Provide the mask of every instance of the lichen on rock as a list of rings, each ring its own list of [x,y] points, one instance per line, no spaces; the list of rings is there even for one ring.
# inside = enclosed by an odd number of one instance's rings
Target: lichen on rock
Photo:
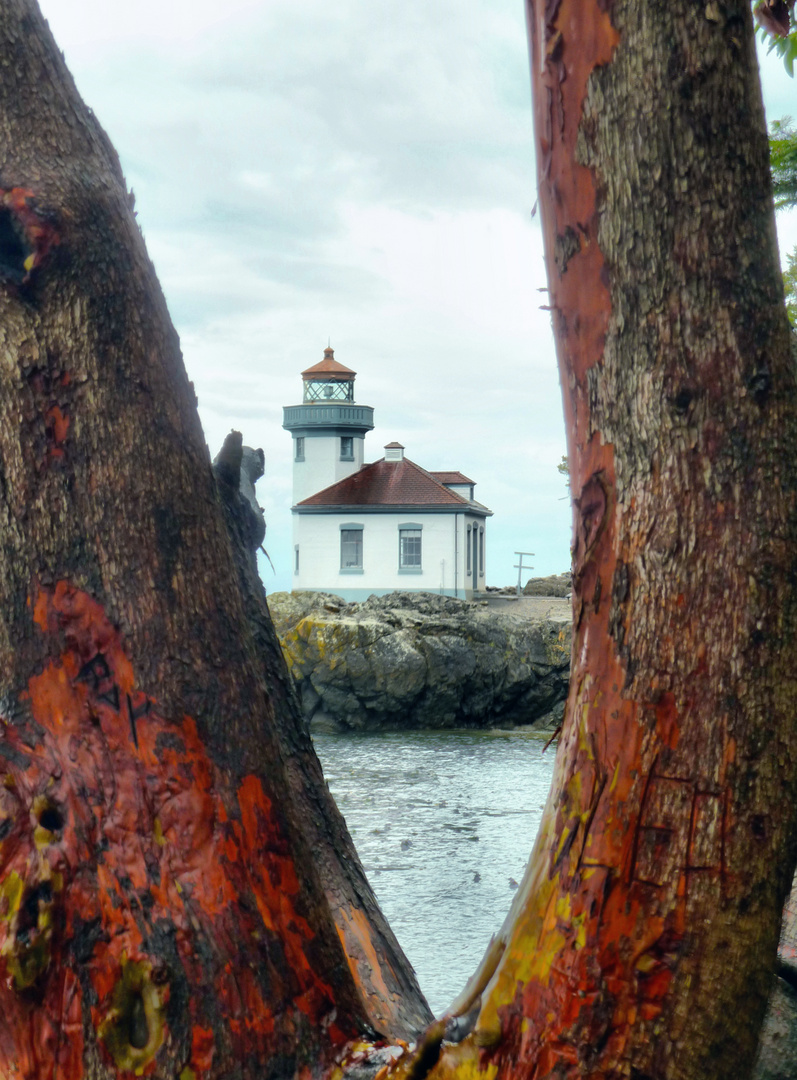
[[[537,617],[428,593],[395,593],[350,604],[328,593],[276,593],[269,596],[269,606],[290,669],[296,682],[304,715],[315,730],[445,728],[531,725],[549,728],[559,722],[568,688],[571,638],[569,615],[561,610]]]

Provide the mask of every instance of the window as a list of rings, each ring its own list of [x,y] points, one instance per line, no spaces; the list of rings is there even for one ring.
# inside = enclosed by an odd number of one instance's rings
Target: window
[[[354,460],[353,447],[353,437],[341,437],[340,444],[341,444],[340,455],[341,460]]]
[[[300,562],[299,549],[299,545],[296,545],[294,551],[295,549],[295,560],[294,573],[299,575]]]
[[[422,533],[421,528],[409,528],[405,527],[399,529],[399,569],[420,571],[422,567]]]
[[[305,381],[304,386],[303,401],[308,402],[323,401],[353,401],[353,376],[352,380],[344,382],[330,381],[322,379]]]
[[[467,526],[466,550],[467,556],[467,574],[471,575],[471,526]]]
[[[479,566],[480,576],[484,576],[484,528],[479,529]]]
[[[363,564],[363,530],[361,526],[357,528],[347,527],[341,527],[341,570],[362,570]]]
[[[305,437],[297,437],[295,441],[295,461],[304,461],[305,457]]]

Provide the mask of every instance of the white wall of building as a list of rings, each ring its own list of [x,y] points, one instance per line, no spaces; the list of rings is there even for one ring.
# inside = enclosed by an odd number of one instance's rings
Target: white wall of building
[[[293,500],[294,504],[349,476],[363,467],[364,460],[364,436],[349,435],[353,441],[353,460],[341,460],[341,435],[335,435],[310,433],[304,436],[304,460],[297,460],[297,438],[293,437]]]
[[[384,513],[361,509],[344,513],[294,514],[294,564],[293,589],[336,593],[347,600],[362,600],[373,594],[381,595],[395,590],[410,591],[427,591],[470,598],[474,592],[473,546],[470,550],[471,573],[468,574],[467,538],[485,527],[485,519],[464,511],[457,513],[433,513],[414,510]],[[400,526],[421,526],[422,546],[421,572],[399,568],[399,530]],[[341,569],[341,526],[362,526],[362,569]],[[484,590],[486,565],[486,535],[476,545],[475,583],[477,591]],[[480,547],[483,552],[481,566],[479,558]],[[298,547],[298,573],[295,567]]]

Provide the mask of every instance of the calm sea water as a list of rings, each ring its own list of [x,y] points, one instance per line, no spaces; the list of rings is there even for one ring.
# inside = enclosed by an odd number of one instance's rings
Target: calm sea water
[[[460,991],[475,968],[492,934],[500,928],[536,837],[553,770],[554,747],[543,754],[544,740],[527,733],[505,732],[414,733],[319,735],[313,737],[330,788],[347,821],[361,860],[384,913],[413,966],[433,1013],[440,1014]]]

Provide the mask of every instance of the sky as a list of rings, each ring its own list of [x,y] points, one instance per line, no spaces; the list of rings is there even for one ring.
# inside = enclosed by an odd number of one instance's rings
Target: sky
[[[567,489],[556,467],[566,450],[558,376],[545,294],[545,275],[538,219],[523,0],[337,0],[136,0],[135,5],[99,0],[41,0],[41,5],[82,94],[112,139],[136,198],[138,217],[182,344],[211,456],[232,428],[265,452],[266,471],[256,490],[267,519],[266,547],[273,565],[259,564],[267,592],[291,588],[291,437],[282,427],[282,406],[301,402],[301,371],[321,360],[328,342],[340,362],[356,371],[355,400],[375,407],[375,428],[366,438],[366,461],[382,458],[384,444],[397,438],[413,461],[430,470],[458,469],[477,482],[475,497],[495,511],[488,525],[487,583],[500,586],[517,582],[516,551],[534,552],[533,575],[564,572],[569,566],[570,510]],[[797,113],[797,87],[774,56],[760,61],[769,118]],[[782,254],[797,245],[797,212],[778,217]]]

